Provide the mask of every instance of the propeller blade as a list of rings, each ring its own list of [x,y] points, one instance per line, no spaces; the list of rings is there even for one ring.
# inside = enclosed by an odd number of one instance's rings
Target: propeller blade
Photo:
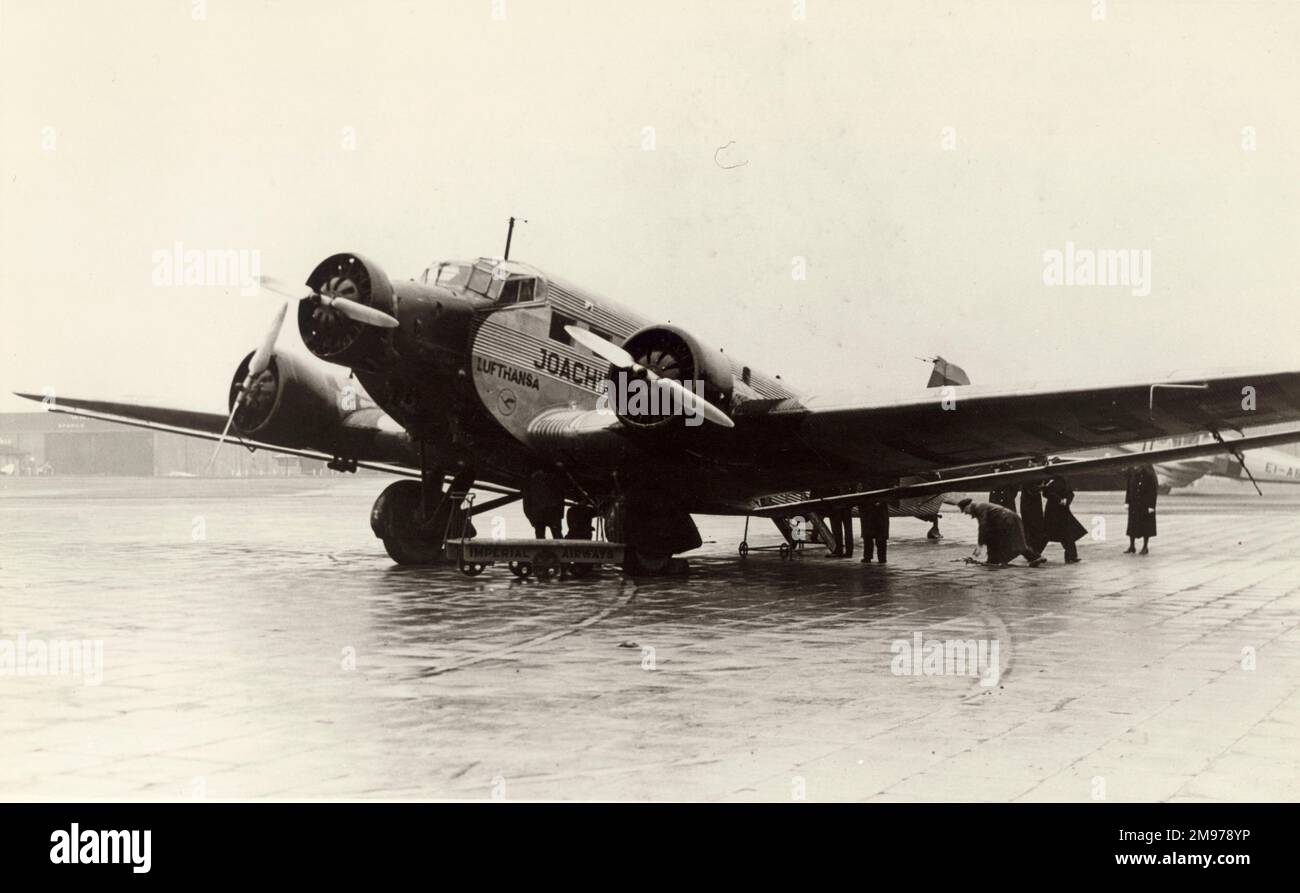
[[[294,294],[279,280],[273,277],[262,276],[259,281],[260,287],[268,291],[297,300],[314,298],[323,306],[336,308],[341,315],[358,322],[383,328],[399,328],[399,321],[387,313],[341,296],[316,293],[306,295]]]
[[[329,297],[322,295],[320,300],[328,306],[335,308],[343,315],[357,322],[383,328],[397,328],[400,324],[396,318],[380,310],[343,297]]]
[[[669,392],[676,391],[680,396],[683,407],[689,407],[693,412],[703,415],[707,420],[726,428],[734,428],[734,422],[723,411],[676,380],[662,377],[656,377],[651,379],[654,385]]]
[[[250,361],[247,375],[244,384],[244,388],[257,376],[267,369],[287,311],[288,304],[282,304],[269,331],[254,353]]]
[[[259,278],[259,287],[267,291],[295,300],[300,300],[311,296],[311,294],[305,295],[291,291],[282,281],[273,277],[263,276]]]
[[[570,325],[565,327],[565,331],[576,342],[609,362],[616,367],[627,369],[634,369],[639,367],[632,355],[622,348],[585,329]]]
[[[207,476],[210,472],[214,464],[231,427],[235,415],[239,408],[243,398],[242,390],[237,395],[220,437],[212,455],[203,472],[203,476]]]
[[[247,373],[232,404],[231,410],[213,453],[203,473],[205,477],[211,470],[232,426],[234,417],[242,404],[247,390],[256,378],[268,369],[273,354],[275,342],[278,338],[288,307],[288,303],[282,304],[270,329],[251,357]]]

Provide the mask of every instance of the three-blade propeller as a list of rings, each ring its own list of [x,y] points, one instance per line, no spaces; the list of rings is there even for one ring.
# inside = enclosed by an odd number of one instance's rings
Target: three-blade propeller
[[[569,325],[564,329],[575,341],[609,362],[615,367],[643,375],[655,386],[679,398],[683,407],[687,407],[712,422],[726,428],[734,428],[734,422],[720,409],[679,382],[659,375],[653,370],[637,362],[628,351],[587,330]]]
[[[382,311],[340,295],[326,293],[323,289],[305,296],[292,294],[279,280],[270,277],[260,277],[260,286],[264,289],[285,297],[306,300],[313,300],[322,306],[335,310],[342,315],[357,322],[382,328],[397,328],[400,322],[394,317]]]
[[[242,404],[248,391],[259,376],[269,368],[275,344],[281,329],[289,304],[282,304],[272,326],[250,359],[246,375],[239,387],[232,405],[231,410],[216,447],[203,474],[208,474],[213,466],[231,427],[235,416]]]

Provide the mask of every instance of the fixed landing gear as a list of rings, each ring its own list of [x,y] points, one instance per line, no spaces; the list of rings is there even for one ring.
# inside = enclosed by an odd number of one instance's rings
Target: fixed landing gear
[[[402,565],[417,565],[434,563],[442,558],[442,529],[432,530],[433,525],[423,524],[421,483],[413,480],[400,480],[389,485],[380,495],[372,507],[371,516],[372,531],[383,541],[386,551],[395,562]]]
[[[463,514],[458,501],[474,484],[473,470],[465,469],[457,474],[446,493],[442,488],[444,469],[433,467],[427,460],[427,454],[422,447],[422,480],[398,480],[384,489],[371,509],[371,529],[383,542],[388,555],[399,565],[426,565],[436,563],[445,558],[443,542],[450,526],[454,525],[459,535]],[[471,576],[481,572],[482,566],[476,569],[471,562],[468,570],[460,569]]]

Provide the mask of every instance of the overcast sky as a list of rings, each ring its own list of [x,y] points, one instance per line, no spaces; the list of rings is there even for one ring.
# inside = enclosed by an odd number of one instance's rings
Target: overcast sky
[[[508,215],[526,216],[512,255],[675,323],[809,392],[847,399],[922,384],[929,370],[914,357],[942,353],[981,382],[1003,386],[1043,380],[1138,380],[1182,368],[1253,366],[1300,368],[1297,264],[1300,242],[1300,4],[1258,2],[1106,2],[1086,0],[968,3],[808,1],[802,20],[792,0],[653,2],[298,0],[136,0],[118,3],[0,0],[0,386],[221,409],[232,370],[269,324],[277,302],[230,288],[155,285],[153,252],[174,247],[260,251],[262,272],[300,283],[318,260],[339,250],[366,253],[396,278],[416,276],[431,259],[499,254]],[[1043,254],[1067,246],[1150,251],[1151,289],[1045,285]],[[291,324],[279,343],[302,350]],[[0,410],[30,405],[5,396]]]

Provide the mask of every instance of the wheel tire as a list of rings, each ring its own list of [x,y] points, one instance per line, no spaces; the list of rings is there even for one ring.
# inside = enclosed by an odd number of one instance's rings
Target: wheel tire
[[[533,560],[533,572],[538,580],[543,582],[552,580],[559,576],[560,568],[558,560],[549,554],[539,553]]]
[[[468,562],[463,560],[459,562],[458,568],[463,575],[471,577],[480,575],[484,570],[487,565],[477,562]]]
[[[746,557],[749,552],[749,547],[747,543],[742,541],[739,545],[738,552],[741,557]]]
[[[534,570],[533,565],[529,562],[511,561],[508,566],[511,572],[519,579],[525,579],[532,575]]]
[[[597,565],[586,563],[568,563],[566,566],[566,571],[568,575],[576,579],[586,579],[592,575]]]
[[[672,559],[672,555],[665,553],[647,555],[629,548],[625,553],[624,570],[630,574],[651,576],[659,574],[667,569]]]
[[[381,539],[389,556],[399,565],[428,565],[442,560],[443,553],[441,541],[419,530],[421,495],[420,483],[409,480],[402,480],[389,485],[380,495],[372,510],[371,527]]]

